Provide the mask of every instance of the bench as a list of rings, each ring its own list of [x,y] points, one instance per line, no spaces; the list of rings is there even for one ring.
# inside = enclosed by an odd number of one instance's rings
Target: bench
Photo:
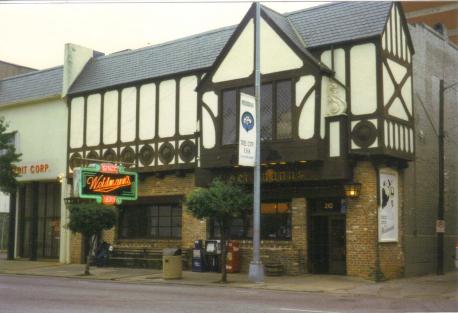
[[[126,267],[141,268],[162,269],[162,256],[163,254],[162,249],[146,247],[133,247],[119,246],[115,246],[110,257],[109,265],[113,267]],[[182,255],[183,269],[187,269],[189,266],[188,264],[190,255],[190,251],[182,248]]]

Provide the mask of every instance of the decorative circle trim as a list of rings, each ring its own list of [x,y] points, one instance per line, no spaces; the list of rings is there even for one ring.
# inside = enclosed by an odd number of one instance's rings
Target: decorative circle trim
[[[179,153],[180,157],[183,161],[187,163],[191,161],[195,156],[196,152],[196,148],[195,143],[190,140],[185,140],[187,141],[182,142],[179,149]]]
[[[134,163],[136,159],[136,155],[134,149],[133,151],[132,147],[125,147],[121,153],[120,157],[121,161],[128,163]]]
[[[377,130],[374,124],[366,120],[363,120],[356,124],[352,131],[351,136],[354,142],[359,146],[363,148],[367,148],[372,145],[375,141],[377,137]]]
[[[93,150],[89,152],[86,156],[86,158],[91,159],[99,159],[99,154],[95,151]]]
[[[149,166],[154,160],[155,154],[154,150],[150,145],[146,144],[140,149],[139,154],[139,159],[141,163],[145,166]]]
[[[160,160],[163,164],[168,164],[174,159],[175,155],[175,150],[173,146],[170,142],[165,142],[167,143],[162,144],[160,148],[159,147],[159,151],[158,155]]]
[[[81,166],[82,162],[81,158],[81,154],[77,152],[73,154],[72,155],[69,160],[69,166],[72,170],[76,167],[77,167]]]
[[[111,148],[107,150],[103,153],[103,160],[106,161],[113,162],[117,160],[116,152],[112,149]]]

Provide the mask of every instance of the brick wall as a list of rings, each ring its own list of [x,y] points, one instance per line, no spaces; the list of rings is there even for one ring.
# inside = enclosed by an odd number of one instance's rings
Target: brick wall
[[[394,243],[378,243],[378,207],[379,207],[377,195],[378,191],[378,173],[376,167],[369,161],[358,162],[354,169],[354,179],[362,184],[359,198],[355,199],[349,199],[348,206],[346,223],[347,265],[347,275],[359,277],[376,281],[400,277],[404,274],[403,235],[402,215],[403,209],[403,198],[402,175],[399,175],[399,208],[398,213],[399,241]]]
[[[116,240],[116,231],[113,229],[104,233],[104,238],[111,239],[111,241],[105,240],[109,242],[115,242],[117,247],[121,247],[126,246],[142,248],[156,248],[161,249],[169,247],[180,247],[186,249],[193,248],[194,240],[206,238],[206,222],[195,219],[186,209],[182,204],[182,240],[128,240]],[[162,178],[154,176],[149,176],[144,180],[139,182],[139,197],[152,197],[175,196],[184,197],[193,190],[195,189],[194,178],[194,174],[187,174],[181,178],[175,175],[168,175]]]
[[[413,58],[413,75],[415,127],[415,142],[416,156],[415,161],[410,163],[404,174],[405,194],[406,194],[404,219],[405,231],[405,276],[411,276],[435,273],[437,258],[437,236],[435,232],[435,222],[437,218],[438,192],[438,141],[437,132],[438,128],[439,80],[444,78],[445,86],[449,86],[458,81],[457,61],[458,57],[458,49],[445,41],[442,37],[428,27],[418,24],[409,26],[415,50]],[[455,243],[457,239],[458,221],[457,217],[458,199],[458,147],[456,139],[458,135],[458,87],[446,89],[444,98],[445,122],[445,212],[446,230],[444,248],[445,253],[444,262],[444,267],[446,271],[454,270]]]
[[[279,241],[265,240],[261,240],[261,259],[264,265],[271,262],[278,262],[282,264],[286,275],[295,275],[303,273],[307,271],[307,228],[306,226],[307,206],[305,198],[294,198],[291,203],[292,215],[292,240]],[[248,272],[249,268],[249,264],[252,259],[252,240],[244,240],[240,241],[241,261],[241,272]]]

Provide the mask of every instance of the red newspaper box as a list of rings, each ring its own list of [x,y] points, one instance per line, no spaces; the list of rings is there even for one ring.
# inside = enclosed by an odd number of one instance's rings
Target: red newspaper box
[[[230,240],[232,241],[228,241],[227,250],[227,254],[226,271],[229,273],[236,273],[240,272],[240,255],[239,242]]]

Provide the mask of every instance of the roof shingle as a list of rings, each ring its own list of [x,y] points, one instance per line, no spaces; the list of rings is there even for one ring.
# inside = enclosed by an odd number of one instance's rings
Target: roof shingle
[[[0,105],[10,104],[19,102],[23,102],[60,95],[62,91],[63,71],[63,66],[51,68],[44,70],[32,72],[16,76],[10,77],[0,81]]]

